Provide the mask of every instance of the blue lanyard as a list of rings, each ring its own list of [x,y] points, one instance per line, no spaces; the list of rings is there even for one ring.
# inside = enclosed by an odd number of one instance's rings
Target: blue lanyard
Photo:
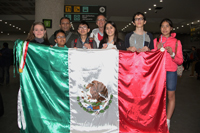
[[[143,47],[145,44],[145,33],[143,33]],[[135,45],[136,43],[136,37],[135,39]]]
[[[113,40],[109,43],[107,41],[107,45],[112,44]]]
[[[164,43],[166,43],[167,39],[168,41],[168,36],[165,42],[163,43],[162,42],[162,36],[161,34],[161,38],[162,48]]]

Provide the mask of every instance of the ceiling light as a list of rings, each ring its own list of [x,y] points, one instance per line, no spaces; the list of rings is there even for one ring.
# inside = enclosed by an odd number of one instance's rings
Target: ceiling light
[[[188,23],[187,25],[189,25]]]
[[[15,28],[18,29],[18,27]]]
[[[24,33],[26,33],[25,30]]]
[[[175,28],[172,29],[175,30]]]
[[[12,24],[9,24],[10,27]]]
[[[10,33],[6,34],[9,35],[9,34]]]
[[[163,0],[160,0],[160,2],[163,2]]]
[[[7,24],[7,22],[4,23]]]
[[[184,27],[184,25],[181,26]]]
[[[3,31],[0,32],[3,33]]]
[[[197,20],[197,22],[200,22],[200,20]]]
[[[12,26],[15,27],[15,25]]]
[[[156,4],[152,5],[155,7],[156,7]]]
[[[147,12],[144,12],[144,14],[147,14]]]
[[[151,8],[148,9],[151,10]]]
[[[0,22],[2,21],[1,19]]]
[[[18,29],[21,30],[21,28]]]
[[[191,24],[194,24],[194,22],[191,22]]]
[[[176,28],[179,29],[179,27]]]
[[[131,23],[128,24],[131,25]]]

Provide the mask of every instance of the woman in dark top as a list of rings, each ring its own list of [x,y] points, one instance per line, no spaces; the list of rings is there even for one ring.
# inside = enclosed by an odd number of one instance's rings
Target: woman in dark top
[[[126,48],[124,42],[120,39],[118,37],[118,33],[115,23],[111,21],[109,21],[105,24],[104,29],[104,34],[103,38],[100,42],[99,47],[101,49],[111,49],[126,50]]]
[[[26,41],[35,42],[33,43],[38,43],[50,46],[50,43],[49,43],[47,34],[45,25],[41,22],[34,22],[31,27],[30,31],[26,40]]]

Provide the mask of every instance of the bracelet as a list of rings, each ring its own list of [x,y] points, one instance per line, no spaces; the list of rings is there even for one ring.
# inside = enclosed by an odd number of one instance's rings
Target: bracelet
[[[172,55],[170,55],[173,59],[175,57],[175,53],[174,54],[174,51]]]

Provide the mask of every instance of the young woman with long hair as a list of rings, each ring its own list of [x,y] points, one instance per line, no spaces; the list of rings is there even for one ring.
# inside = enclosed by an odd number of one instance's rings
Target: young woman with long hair
[[[171,33],[171,32],[173,28],[173,24],[171,20],[167,18],[161,21],[160,26],[161,33],[162,33],[158,38],[154,39],[154,48],[156,49],[167,50],[166,61],[165,67],[166,71],[166,83],[168,99],[167,112],[167,118],[168,130],[170,126],[170,120],[174,111],[175,107],[175,93],[177,82],[177,66],[182,64],[183,62],[182,46],[180,41],[175,38],[176,34],[177,33]]]
[[[34,22],[31,27],[30,31],[26,40],[26,41],[35,42],[33,43],[38,43],[42,44],[47,45],[49,46],[50,44],[48,40],[48,38],[45,25],[41,22]]]

